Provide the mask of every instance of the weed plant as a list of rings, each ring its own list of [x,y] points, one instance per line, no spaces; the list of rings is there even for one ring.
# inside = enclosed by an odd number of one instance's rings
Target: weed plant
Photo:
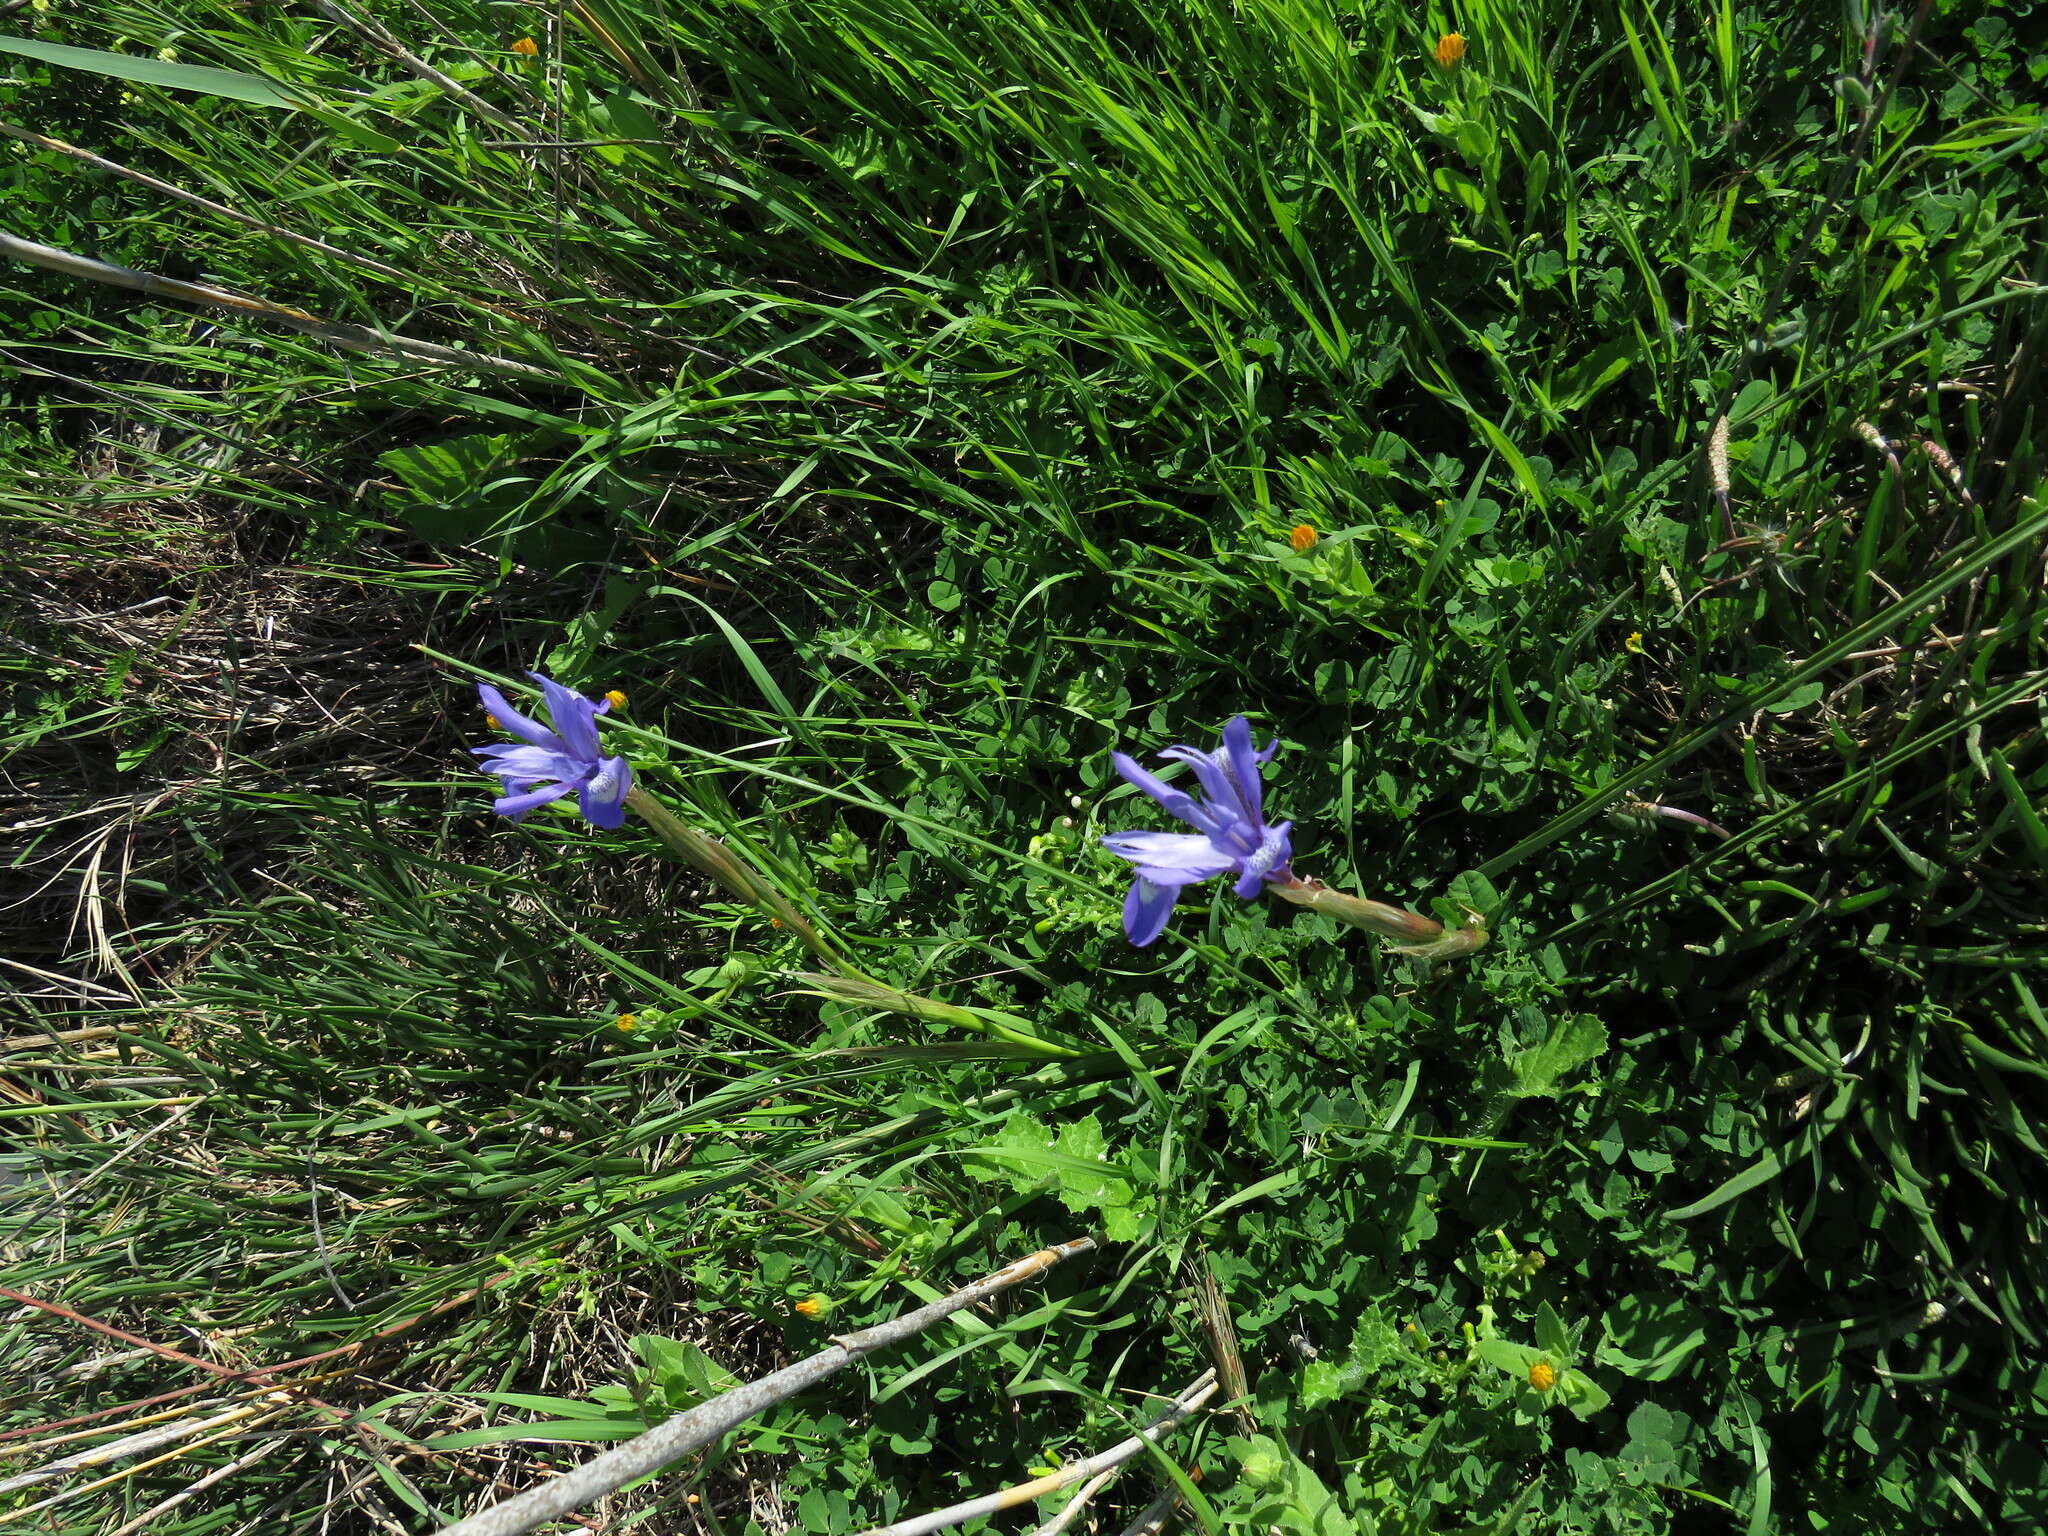
[[[1027,1478],[1115,1441],[1213,1361],[1236,1402],[1098,1495],[1088,1517],[1120,1530],[1168,1483],[1190,1528],[1318,1533],[2025,1530],[2048,1516],[2043,1180],[2048,1104],[2041,85],[2026,5],[1472,0],[1457,11],[1288,0],[830,0],[801,5],[106,2],[9,16],[0,232],[262,302],[203,308],[48,265],[5,268],[6,761],[18,983],[0,1059],[0,1491],[50,1536],[428,1530],[717,1390],[1082,1230],[1102,1249],[901,1353],[871,1359],[604,1510],[647,1531],[848,1532]],[[628,700],[605,729],[646,786],[748,857],[890,987],[1019,1017],[1066,1056],[817,995],[798,938],[669,860],[640,823],[601,833],[560,808],[507,827],[463,747],[489,738],[471,684],[532,668]],[[1304,872],[1391,902],[1482,913],[1492,942],[1467,962],[1423,967],[1322,916],[1198,887],[1147,950],[1118,929],[1125,868],[1097,838],[1165,820],[1110,769],[1245,715],[1284,744],[1266,789]],[[173,1437],[70,1470],[59,1459],[153,1430]]]

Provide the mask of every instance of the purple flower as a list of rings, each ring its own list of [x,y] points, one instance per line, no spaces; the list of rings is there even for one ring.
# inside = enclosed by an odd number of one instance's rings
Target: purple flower
[[[493,724],[519,739],[519,745],[498,744],[471,749],[485,761],[485,770],[501,778],[506,793],[494,801],[492,810],[517,822],[532,810],[576,791],[581,814],[594,825],[607,830],[620,828],[625,818],[624,800],[632,781],[631,768],[623,757],[602,757],[595,720],[611,708],[611,699],[596,703],[536,673],[529,673],[542,687],[553,731],[514,709],[498,689],[486,683],[478,686],[479,697]]]
[[[1277,752],[1277,739],[1262,751],[1255,750],[1249,725],[1241,715],[1224,727],[1221,749],[1209,753],[1178,744],[1159,755],[1189,764],[1203,793],[1198,797],[1167,784],[1121,751],[1112,755],[1118,774],[1197,832],[1192,834],[1140,831],[1116,833],[1101,839],[1106,849],[1136,865],[1136,878],[1124,905],[1124,928],[1133,945],[1147,946],[1161,934],[1182,887],[1231,871],[1238,875],[1233,888],[1240,899],[1253,900],[1266,882],[1291,882],[1289,822],[1269,826],[1264,822],[1259,768]]]

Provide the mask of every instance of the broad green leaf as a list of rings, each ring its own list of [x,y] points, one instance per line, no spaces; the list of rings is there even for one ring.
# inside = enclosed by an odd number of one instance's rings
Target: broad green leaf
[[[1535,1331],[1538,1345],[1562,1361],[1570,1362],[1573,1352],[1573,1340],[1556,1311],[1546,1300],[1539,1307],[1535,1323]]]
[[[1304,1368],[1299,1397],[1302,1408],[1312,1410],[1367,1386],[1388,1364],[1401,1358],[1400,1335],[1395,1327],[1376,1306],[1361,1316],[1342,1359],[1310,1361]]]
[[[505,463],[514,438],[506,434],[474,434],[391,448],[378,456],[377,462],[397,476],[414,494],[426,500],[452,501],[474,491],[480,479]]]
[[[1609,1394],[1584,1372],[1574,1369],[1564,1372],[1556,1389],[1558,1396],[1575,1415],[1582,1419],[1588,1418],[1608,1406],[1611,1400]]]
[[[1514,1078],[1508,1092],[1518,1098],[1559,1095],[1564,1080],[1599,1057],[1607,1048],[1608,1038],[1605,1025],[1592,1015],[1581,1014],[1557,1021],[1542,1044],[1517,1053],[1508,1063]]]
[[[46,42],[39,39],[0,35],[0,52],[16,54],[56,66],[147,85],[233,99],[260,106],[295,107],[302,104],[301,94],[287,89],[283,84],[259,75],[164,60],[151,56],[133,56]]]
[[[1475,1341],[1474,1347],[1481,1360],[1497,1369],[1526,1382],[1531,1369],[1540,1363],[1554,1363],[1546,1350],[1503,1340],[1482,1338]]]

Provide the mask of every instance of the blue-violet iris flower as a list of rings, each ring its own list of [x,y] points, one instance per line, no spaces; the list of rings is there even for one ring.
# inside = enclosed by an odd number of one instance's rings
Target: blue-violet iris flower
[[[1112,754],[1117,773],[1195,831],[1191,834],[1145,831],[1118,832],[1102,839],[1105,848],[1136,865],[1136,878],[1125,903],[1124,928],[1133,945],[1147,946],[1161,935],[1182,887],[1231,871],[1237,875],[1233,890],[1242,899],[1254,899],[1267,881],[1284,885],[1292,881],[1289,821],[1270,826],[1264,822],[1259,770],[1278,750],[1277,738],[1262,751],[1255,750],[1250,727],[1241,715],[1224,727],[1221,749],[1209,752],[1176,744],[1159,755],[1189,764],[1202,792],[1198,797],[1167,784],[1123,752]]]
[[[479,697],[492,722],[520,740],[518,745],[497,744],[471,749],[485,761],[484,768],[501,779],[506,792],[494,801],[492,810],[517,822],[532,810],[575,791],[582,816],[596,826],[607,830],[620,828],[625,818],[624,800],[633,780],[630,766],[623,757],[603,757],[594,721],[611,708],[611,701],[595,702],[537,673],[530,673],[542,687],[553,731],[514,709],[498,689],[486,683],[478,686]]]

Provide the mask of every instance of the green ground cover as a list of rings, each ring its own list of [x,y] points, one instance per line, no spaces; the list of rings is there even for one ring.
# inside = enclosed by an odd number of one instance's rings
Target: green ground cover
[[[1183,1529],[1348,1533],[2022,1530],[2048,1517],[2048,1148],[2043,86],[2037,5],[1472,0],[1455,11],[1266,0],[950,0],[254,6],[36,3],[0,19],[0,331],[9,1011],[0,1042],[0,1522],[49,1533],[430,1531],[689,1404],[1056,1241],[1093,1233],[1096,1252],[851,1370],[603,1510],[647,1532],[852,1532],[1070,1464],[1121,1438],[1213,1363],[1237,1396],[1097,1495],[1083,1519],[1120,1531],[1178,1474]],[[1127,868],[1097,838],[1171,823],[1109,760],[1214,739],[1234,714],[1283,743],[1265,782],[1305,876],[1489,929],[1481,951],[1431,966],[1316,912],[1197,886],[1150,948],[1120,931]],[[955,1007],[928,1017],[821,995],[799,935],[671,857],[640,819],[608,833],[557,806],[510,826],[464,748],[493,739],[473,689],[531,669],[625,700],[604,739],[675,812],[739,850],[873,978]],[[177,1437],[71,1469],[59,1460],[147,1430]]]

